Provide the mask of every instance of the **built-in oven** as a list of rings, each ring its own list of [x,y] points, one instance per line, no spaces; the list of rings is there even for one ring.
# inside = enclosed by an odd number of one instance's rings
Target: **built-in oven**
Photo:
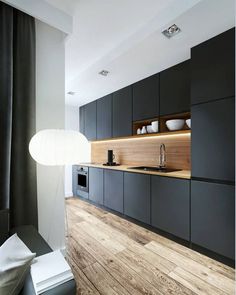
[[[77,165],[73,167],[73,191],[74,195],[83,197],[88,199],[89,185],[89,168],[84,166],[79,166]]]

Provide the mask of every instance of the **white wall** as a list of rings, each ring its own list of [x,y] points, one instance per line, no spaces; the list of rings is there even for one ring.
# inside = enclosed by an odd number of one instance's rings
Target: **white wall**
[[[51,128],[60,129],[64,129],[65,123],[65,53],[64,44],[65,34],[58,30],[38,20],[36,22],[36,127],[37,131]],[[63,248],[65,243],[64,208],[64,168],[60,167],[49,167],[37,165],[37,178],[38,200],[39,232],[48,242],[53,249]]]
[[[65,129],[79,131],[79,108],[74,106],[66,105],[65,110]],[[72,166],[66,166],[65,169],[65,196],[68,197],[72,196],[73,195],[72,190]]]

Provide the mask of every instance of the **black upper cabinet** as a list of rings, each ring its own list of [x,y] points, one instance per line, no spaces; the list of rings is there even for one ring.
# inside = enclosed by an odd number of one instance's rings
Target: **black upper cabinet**
[[[79,129],[82,134],[85,134],[85,106],[81,106],[79,109]]]
[[[119,171],[113,171],[108,169],[104,169],[104,205],[109,208],[116,211],[123,213],[123,172]]]
[[[235,90],[235,29],[233,28],[195,47],[191,51],[191,59],[192,73],[191,77],[192,81],[191,90],[191,96],[192,104],[200,103],[216,99],[234,96]]]
[[[159,116],[159,74],[156,74],[138,82],[134,84],[133,85],[133,121],[148,119],[154,118]]]
[[[186,61],[167,69],[160,73],[160,115],[165,115],[178,113],[190,111],[191,80],[190,75],[190,60]]]
[[[189,234],[190,228],[190,224],[189,220],[190,216],[189,212],[190,200],[190,181],[186,180],[170,178],[166,177],[152,176],[151,181],[151,225],[152,225],[162,230],[172,234],[183,239],[188,240],[190,239]]]
[[[135,173],[124,173],[124,214],[145,223],[150,224],[150,175],[146,175]]]
[[[125,88],[124,88],[113,93],[113,101],[112,105],[113,111],[112,110],[113,120],[113,125],[112,123],[113,131],[113,137],[119,137],[132,135],[132,88],[133,87],[129,86]]]
[[[191,114],[192,118],[192,145],[191,143],[192,151],[192,176],[195,177],[212,179],[217,180],[234,181],[235,157],[235,120],[234,111],[235,107],[234,98],[230,98],[193,106]]]
[[[85,121],[84,133],[88,140],[96,140],[96,101],[94,101],[90,103],[85,105],[84,108],[84,123]]]
[[[97,100],[97,139],[101,139],[110,138],[112,137],[112,96],[111,94]]]
[[[192,181],[191,186],[191,239],[193,243],[225,256],[234,260],[235,244],[235,199],[234,186],[221,184],[196,181]]]

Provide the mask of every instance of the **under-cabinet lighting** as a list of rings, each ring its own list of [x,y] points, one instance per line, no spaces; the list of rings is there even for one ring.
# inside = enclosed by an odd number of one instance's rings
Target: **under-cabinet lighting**
[[[175,137],[189,137],[191,136],[191,132],[190,130],[188,131],[183,133],[173,134],[159,134],[151,136],[145,136],[139,135],[141,136],[133,136],[121,138],[108,139],[91,141],[93,143],[98,143],[111,142],[116,141],[114,142],[121,141],[128,141],[143,140],[156,139],[160,138]]]

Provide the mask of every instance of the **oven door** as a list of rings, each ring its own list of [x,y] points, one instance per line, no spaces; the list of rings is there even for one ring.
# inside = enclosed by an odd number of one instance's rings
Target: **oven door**
[[[83,191],[88,192],[88,173],[84,171],[85,172],[80,171],[82,172],[78,172],[77,177],[77,189]]]

